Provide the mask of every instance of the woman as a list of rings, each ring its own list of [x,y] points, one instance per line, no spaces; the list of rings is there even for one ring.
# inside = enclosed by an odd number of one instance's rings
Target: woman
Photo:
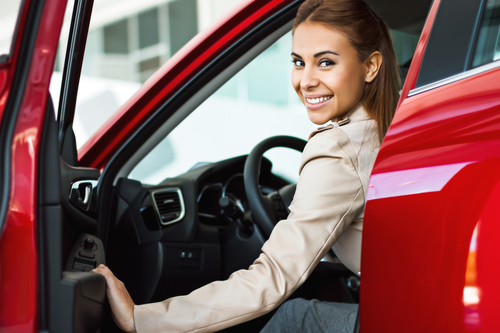
[[[299,180],[288,218],[276,225],[260,256],[249,269],[233,273],[228,280],[213,282],[185,296],[175,297],[155,304],[134,305],[123,284],[104,266],[100,266],[94,271],[105,276],[108,288],[108,296],[115,320],[122,329],[129,332],[205,332],[219,330],[260,316],[276,308],[297,288],[304,282],[321,259],[332,246],[341,261],[355,273],[359,273],[363,213],[368,180],[380,143],[392,119],[398,96],[398,69],[387,26],[362,0],[307,0],[299,9],[293,26],[292,62],[292,84],[306,108],[310,120],[317,125],[329,124],[312,133],[302,156]],[[310,313],[309,306],[295,303],[278,312],[265,329],[271,332],[280,327],[287,315],[306,318]],[[341,316],[352,317],[352,308],[344,313],[339,307],[336,311]],[[352,330],[352,319],[347,328]]]

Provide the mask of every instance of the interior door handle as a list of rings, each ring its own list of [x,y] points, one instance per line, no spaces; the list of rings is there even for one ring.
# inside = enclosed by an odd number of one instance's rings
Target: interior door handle
[[[94,185],[97,185],[97,181],[91,180],[85,180],[83,181],[77,181],[72,184],[69,197],[69,201],[76,207],[84,211],[89,211],[90,207]]]

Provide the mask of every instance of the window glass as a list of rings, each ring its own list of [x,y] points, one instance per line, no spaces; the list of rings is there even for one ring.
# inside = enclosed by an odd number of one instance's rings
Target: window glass
[[[68,38],[67,37],[69,33],[70,24],[72,16],[74,1],[69,0],[67,4],[60,38],[57,52],[52,76],[51,78],[49,90],[53,101],[54,106],[54,110],[56,119],[57,119],[58,113],[60,94],[62,82],[62,75],[68,42]]]
[[[476,42],[476,46],[472,63],[472,67],[476,67],[500,59],[500,0],[488,0],[486,3],[480,26],[478,37]]]
[[[73,127],[78,149],[103,125],[108,118],[138,90],[140,86],[174,54],[202,29],[206,28],[234,7],[240,0],[150,0],[146,1],[128,0],[95,0],[93,9],[80,81]],[[53,77],[51,83],[51,91],[56,109],[61,85],[61,72],[63,68],[72,10],[68,8],[65,19]],[[73,1],[69,1],[68,7],[72,6]]]
[[[176,176],[187,171],[195,165],[202,162],[213,162],[249,153],[254,146],[265,138],[276,135],[289,135],[307,139],[309,135],[317,126],[310,122],[302,104],[291,85],[291,60],[290,55],[292,35],[288,33],[251,62],[196,109],[162,141],[133,169],[129,177],[150,184],[157,184],[166,178]],[[270,150],[266,155],[273,163],[273,172],[291,181],[297,181],[300,153],[284,148]]]
[[[7,55],[11,53],[11,46],[15,31],[17,19],[20,7],[21,0],[11,0],[7,1],[0,1],[0,63],[5,61],[7,59]]]
[[[414,52],[418,43],[419,38],[419,34],[414,34],[396,30],[391,30],[392,39],[397,59],[401,72],[401,86],[404,82],[413,57]]]

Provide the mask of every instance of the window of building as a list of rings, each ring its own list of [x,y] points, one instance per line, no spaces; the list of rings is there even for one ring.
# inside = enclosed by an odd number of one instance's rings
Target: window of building
[[[104,52],[110,54],[125,54],[129,53],[128,19],[124,19],[117,22],[108,25],[104,27],[103,32],[104,37],[103,39],[103,43]]]
[[[173,56],[176,52],[181,48],[193,37],[195,36],[198,30],[197,19],[197,4],[196,0],[178,0],[169,3],[168,10],[170,41],[170,51]]]
[[[149,46],[151,46],[159,43],[159,36],[158,13],[158,8],[153,8],[153,9],[143,12],[138,15],[138,25],[139,49],[143,49]]]

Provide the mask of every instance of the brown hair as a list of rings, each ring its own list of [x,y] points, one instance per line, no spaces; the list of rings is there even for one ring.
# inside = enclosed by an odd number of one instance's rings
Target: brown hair
[[[339,31],[345,35],[356,50],[360,61],[365,61],[373,52],[377,51],[381,53],[383,61],[377,77],[371,82],[365,84],[365,90],[361,102],[366,111],[377,123],[379,138],[381,142],[388,129],[393,117],[399,96],[399,69],[388,27],[372,10],[363,0],[307,0],[299,7],[293,26],[293,32],[302,22],[317,22]]]

